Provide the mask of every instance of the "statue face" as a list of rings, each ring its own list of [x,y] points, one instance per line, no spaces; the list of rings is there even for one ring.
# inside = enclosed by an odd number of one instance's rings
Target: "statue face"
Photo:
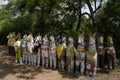
[[[78,41],[78,43],[81,43],[82,42],[79,38]]]
[[[90,42],[91,44],[95,43],[95,39],[94,38],[90,38]]]
[[[99,37],[101,38],[99,39],[102,44],[103,42],[103,37]]]
[[[113,43],[112,37],[110,35],[107,40],[109,43]]]

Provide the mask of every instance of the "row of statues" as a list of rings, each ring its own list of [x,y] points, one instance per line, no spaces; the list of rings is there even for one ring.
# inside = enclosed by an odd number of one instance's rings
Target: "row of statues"
[[[98,44],[96,47],[96,40],[95,36],[97,36],[93,33],[90,33],[86,41],[84,34],[82,33],[80,33],[78,34],[77,47],[74,46],[74,39],[71,37],[66,38],[65,36],[61,37],[55,37],[52,35],[49,36],[49,37],[46,35],[42,37],[39,33],[34,39],[32,32],[31,31],[28,35],[24,34],[22,38],[20,33],[19,32],[16,36],[14,32],[12,33],[10,33],[7,37],[8,39],[9,53],[15,55],[15,62],[22,64],[23,63],[30,64],[28,65],[40,66],[48,68],[48,67],[53,68],[58,68],[58,70],[63,71],[74,72],[79,74],[84,75],[85,72],[87,72],[91,75],[96,74],[97,68],[97,67],[102,68],[104,68],[105,58],[105,53],[107,53],[107,58],[108,68],[111,69],[115,69],[115,50],[113,44],[113,40],[110,34],[107,38],[107,44],[105,48],[104,46],[104,39],[103,35],[99,35],[98,39]]]

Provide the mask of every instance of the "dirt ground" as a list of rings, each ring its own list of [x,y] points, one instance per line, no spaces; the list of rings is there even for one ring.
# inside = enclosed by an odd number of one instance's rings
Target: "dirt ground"
[[[14,57],[8,54],[8,51],[6,46],[0,46],[0,80],[120,80],[120,72],[113,71],[111,72],[106,71],[108,70],[100,71],[98,70],[97,76],[96,74],[94,77],[84,76],[79,76],[75,74],[65,73],[61,73],[57,71],[59,70],[45,69],[41,67],[30,66],[26,64],[19,65],[21,64],[16,64],[14,61]]]

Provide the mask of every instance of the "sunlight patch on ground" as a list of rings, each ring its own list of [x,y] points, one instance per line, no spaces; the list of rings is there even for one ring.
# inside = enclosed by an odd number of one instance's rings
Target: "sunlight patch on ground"
[[[4,53],[8,53],[8,50],[0,50],[0,54]]]

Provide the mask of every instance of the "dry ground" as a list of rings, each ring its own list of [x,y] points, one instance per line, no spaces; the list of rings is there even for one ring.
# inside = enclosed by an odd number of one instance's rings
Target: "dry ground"
[[[30,66],[26,64],[21,65],[19,64],[14,63],[14,57],[8,54],[7,47],[5,46],[0,46],[0,80],[120,80],[120,72],[113,71],[109,73],[107,70],[102,71],[98,71],[97,75],[93,77],[83,76],[78,76],[74,74],[65,73],[61,73],[56,70],[46,69],[40,67]]]

